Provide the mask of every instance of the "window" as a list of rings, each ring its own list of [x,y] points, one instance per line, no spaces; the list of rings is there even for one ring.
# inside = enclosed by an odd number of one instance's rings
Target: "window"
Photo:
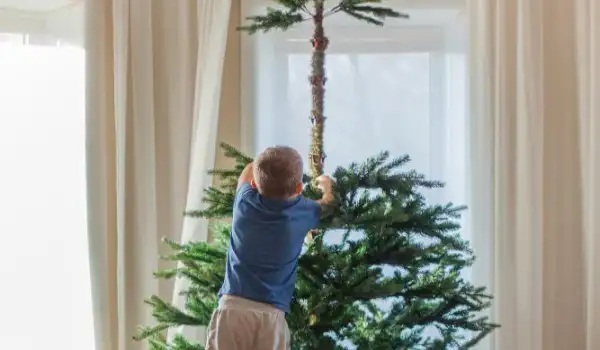
[[[327,81],[326,86],[325,171],[330,173],[338,166],[360,161],[386,150],[393,156],[410,155],[412,161],[409,165],[431,179],[445,181],[446,187],[429,191],[425,194],[431,203],[455,202],[468,205],[469,194],[468,121],[467,111],[466,26],[461,17],[461,8],[407,9],[412,19],[391,21],[383,28],[373,27],[339,16],[329,18],[325,28],[330,41],[326,63]],[[257,152],[269,146],[279,144],[293,146],[308,160],[311,96],[308,82],[311,47],[308,41],[311,33],[310,24],[282,33],[274,33],[245,38],[243,77],[248,88],[244,89],[246,125],[245,146]],[[463,238],[470,239],[468,211],[461,221]],[[334,243],[343,236],[332,232],[325,237],[330,243]],[[380,305],[383,309],[389,308],[389,303],[383,301]],[[470,280],[470,270],[465,270],[463,275]],[[432,327],[426,331],[434,335],[438,332]],[[258,7],[250,9],[259,12],[265,10]]]
[[[84,75],[85,56],[83,48],[61,44],[58,40],[19,34],[0,34],[0,143],[0,234],[1,238],[0,267],[3,281],[0,296],[3,305],[0,314],[0,342],[2,349],[19,350],[94,350],[92,307],[88,257],[86,210],[85,155],[85,98]]]
[[[468,204],[468,123],[466,103],[466,36],[459,9],[409,10],[411,20],[389,21],[387,26],[380,28],[345,19],[343,15],[331,17],[325,28],[330,41],[327,59],[325,150],[327,156],[325,164],[326,172],[332,172],[337,166],[363,160],[387,149],[393,157],[408,154],[412,159],[410,166],[432,179],[445,181],[447,187],[427,192],[430,203],[454,202]],[[263,34],[244,39],[249,52],[244,59],[246,65],[243,72],[251,94],[245,97],[247,108],[246,114],[251,120],[246,146],[257,151],[275,144],[284,144],[297,148],[307,160],[310,140],[310,88],[308,83],[311,27],[307,25],[282,33]],[[467,217],[462,220],[464,238],[470,237]]]

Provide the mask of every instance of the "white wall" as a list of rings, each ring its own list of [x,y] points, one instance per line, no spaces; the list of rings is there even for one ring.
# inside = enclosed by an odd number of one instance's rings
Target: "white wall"
[[[82,2],[77,3],[77,4],[54,11],[51,12],[44,16],[45,28],[47,32],[51,36],[74,45],[83,46],[84,30],[84,3]]]
[[[0,33],[17,33],[30,35],[32,41],[39,44],[48,43],[56,43],[56,41],[66,42],[73,45],[83,46],[84,26],[83,20],[84,2],[79,2],[56,10],[44,12],[36,12],[6,9],[0,9]]]
[[[39,14],[7,9],[0,9],[0,33],[25,33],[36,34],[43,33],[45,29],[45,24],[42,18]]]

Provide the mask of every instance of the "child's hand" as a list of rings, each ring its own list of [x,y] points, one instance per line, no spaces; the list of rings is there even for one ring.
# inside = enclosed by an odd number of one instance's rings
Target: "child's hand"
[[[323,176],[319,176],[316,180],[317,188],[323,192],[325,194],[331,194],[333,185],[333,181],[330,177],[326,175],[321,175]]]
[[[329,216],[333,211],[335,202],[335,197],[333,193],[333,180],[328,176],[323,175],[316,179],[316,184],[318,189],[322,191],[322,198],[316,201],[321,207],[321,217],[325,216]]]

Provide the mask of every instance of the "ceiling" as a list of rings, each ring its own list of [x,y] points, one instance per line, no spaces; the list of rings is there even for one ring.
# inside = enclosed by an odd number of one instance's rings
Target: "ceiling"
[[[83,0],[0,0],[0,10],[17,11],[27,12],[32,13],[44,13],[59,10],[65,7],[67,7],[79,2]]]

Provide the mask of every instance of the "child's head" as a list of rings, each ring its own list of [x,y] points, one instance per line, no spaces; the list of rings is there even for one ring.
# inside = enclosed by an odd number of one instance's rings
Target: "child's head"
[[[254,177],[253,186],[257,188],[260,194],[266,197],[280,199],[287,199],[295,196],[301,193],[302,189],[303,163],[300,155],[294,148],[283,146],[278,146],[265,149],[254,161],[253,166],[253,175]]]

